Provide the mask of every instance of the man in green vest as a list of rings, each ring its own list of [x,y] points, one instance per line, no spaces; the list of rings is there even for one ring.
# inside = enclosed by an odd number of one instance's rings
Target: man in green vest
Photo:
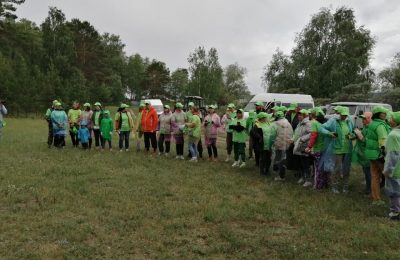
[[[380,185],[382,177],[384,165],[385,147],[385,143],[387,138],[390,131],[390,126],[386,123],[386,119],[388,111],[384,107],[380,106],[375,106],[372,111],[372,122],[368,125],[367,132],[365,139],[366,144],[365,149],[365,155],[366,159],[370,160],[371,167],[371,193],[373,201],[373,204],[380,205],[385,203],[381,200],[380,191]]]

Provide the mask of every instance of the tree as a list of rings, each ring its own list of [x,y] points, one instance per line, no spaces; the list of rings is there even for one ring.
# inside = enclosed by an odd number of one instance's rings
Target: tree
[[[177,100],[181,99],[184,96],[188,94],[189,78],[189,73],[187,69],[181,68],[177,68],[171,75],[171,80],[168,89],[168,91],[173,100]]]
[[[16,9],[15,5],[19,5],[25,2],[25,0],[0,0],[0,28],[3,18],[15,20],[18,17],[13,13],[17,10]]]
[[[158,97],[163,96],[167,94],[166,89],[167,85],[170,80],[170,74],[169,70],[164,62],[156,61],[158,60],[153,60],[147,67],[145,71],[144,88],[145,96],[150,97]]]
[[[247,85],[245,81],[245,77],[247,72],[246,68],[242,67],[237,63],[235,63],[227,66],[224,70],[224,76],[223,74],[224,84],[223,89],[220,100],[219,104],[225,104],[229,102],[237,101],[247,99],[250,97],[250,92]]]
[[[190,77],[189,90],[192,95],[198,95],[203,97],[208,103],[217,102],[221,93],[221,89],[223,85],[223,71],[219,62],[218,54],[216,48],[211,48],[207,53],[203,46],[197,48],[194,52],[189,55],[188,61],[190,65],[189,67]]]
[[[274,91],[283,92],[288,89],[294,89],[298,88],[300,92],[310,94],[314,97],[319,98],[333,98],[336,93],[340,93],[344,87],[354,84],[359,84],[372,81],[371,77],[373,73],[369,67],[369,63],[371,52],[375,42],[369,31],[362,26],[357,28],[353,10],[345,7],[341,7],[334,12],[330,9],[323,8],[319,13],[312,16],[311,20],[307,26],[298,34],[295,41],[296,45],[289,58],[279,51],[275,53],[271,62],[265,69],[263,79],[266,88]]]
[[[144,88],[143,83],[144,85],[146,67],[148,66],[148,60],[142,58],[139,53],[129,57],[126,65],[124,73],[125,77],[125,84],[127,88],[127,91],[130,96],[131,100],[139,98],[140,99],[144,94]]]

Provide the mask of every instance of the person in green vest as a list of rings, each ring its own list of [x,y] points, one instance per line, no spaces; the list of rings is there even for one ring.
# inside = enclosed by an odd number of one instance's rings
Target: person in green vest
[[[78,131],[80,123],[81,114],[80,105],[77,101],[73,102],[72,107],[68,112],[69,131],[73,147],[78,147],[79,145],[78,135]]]
[[[225,126],[226,134],[226,143],[227,157],[225,161],[225,162],[229,162],[231,159],[232,150],[233,146],[233,131],[230,127],[233,123],[236,117],[235,105],[233,103],[229,103],[226,112],[221,121],[221,123]]]
[[[137,126],[136,133],[137,138],[136,143],[136,150],[138,153],[141,149],[141,144],[143,141],[143,130],[141,122],[142,120],[142,112],[145,107],[145,104],[140,102],[138,110],[138,114],[135,118],[135,120],[134,124]]]
[[[234,162],[231,167],[238,167],[242,168],[245,167],[246,163],[245,151],[248,134],[246,130],[246,119],[244,119],[244,117],[243,113],[244,113],[243,109],[239,109],[236,113],[236,117],[232,122],[229,127],[229,129],[233,131],[232,136],[233,147],[234,153]]]
[[[361,129],[355,128],[354,131],[356,135],[356,144],[354,148],[353,155],[353,161],[357,162],[362,168],[364,174],[366,185],[365,193],[370,195],[371,191],[371,179],[370,162],[365,156],[365,149],[366,145],[365,138],[367,134],[368,129],[368,125],[371,123],[372,119],[372,113],[370,112],[363,112],[365,113],[359,117],[362,118],[363,128]]]
[[[93,105],[95,105],[95,108],[93,112],[92,119],[93,127],[93,131],[95,139],[95,145],[96,149],[100,149],[101,141],[100,127],[100,123],[102,119],[103,115],[103,110],[102,106],[100,102],[97,102]]]
[[[249,116],[246,121],[246,131],[249,133],[251,133],[251,131],[257,118],[255,117],[257,116],[256,112],[252,110],[252,111],[249,112]],[[249,149],[248,147],[249,156],[248,158],[249,160],[253,158],[253,155],[254,143],[252,135],[249,135]]]
[[[134,126],[133,115],[126,109],[130,107],[126,104],[121,104],[121,105],[116,114],[114,120],[115,118],[115,129],[119,136],[119,149],[121,153],[123,150],[124,144],[125,146],[125,151],[128,152],[129,150],[129,137],[131,132],[134,128]]]
[[[380,106],[375,106],[372,110],[372,122],[368,126],[367,133],[365,137],[366,146],[365,149],[365,155],[366,159],[370,160],[371,176],[371,195],[373,200],[373,204],[378,205],[383,205],[384,203],[381,199],[380,185],[384,166],[385,146],[386,140],[390,131],[390,126],[387,124],[386,119],[388,111],[384,107]]]
[[[190,118],[188,119],[188,123],[184,124],[189,128],[188,139],[189,148],[192,158],[191,156],[190,162],[197,162],[199,153],[197,147],[198,142],[201,136],[201,120],[200,120],[198,108],[193,106],[191,110],[192,114]]]
[[[51,148],[53,144],[54,139],[53,130],[53,125],[51,119],[51,114],[54,110],[55,108],[55,104],[58,103],[58,100],[53,100],[52,103],[51,107],[48,108],[45,114],[45,120],[47,121],[48,125],[48,138],[47,145],[48,143],[48,148]]]
[[[103,114],[103,117],[100,124],[100,129],[102,138],[102,142],[101,144],[103,152],[107,141],[108,145],[109,151],[112,151],[112,143],[113,125],[113,121],[110,116],[110,111],[106,110],[105,110]]]
[[[188,105],[188,110],[186,113],[186,117],[189,122],[191,116],[193,115],[192,108],[196,106],[195,105],[194,102],[189,102]],[[198,141],[197,146],[198,156],[199,158],[203,158],[203,149],[201,135],[200,138]],[[200,110],[198,110],[197,114],[200,119],[201,120],[202,120],[202,116]],[[188,157],[191,158],[192,156],[192,155],[189,149],[189,152]]]
[[[260,112],[257,116],[257,122],[254,127],[253,131],[254,143],[259,146],[259,153],[260,151],[259,158],[259,168],[261,176],[265,176],[269,175],[269,171],[271,164],[272,148],[275,142],[277,134],[277,127],[272,121],[272,115],[268,114],[265,112]]]
[[[385,191],[387,195],[390,199],[390,208],[389,218],[392,220],[400,220],[400,112],[393,112],[389,121],[392,128],[392,130],[389,134],[386,141],[385,148],[386,153],[383,173],[385,176]]]
[[[353,124],[351,120],[349,120],[349,111],[348,107],[336,107],[335,109],[337,113],[335,117],[333,117],[321,126],[320,132],[324,134],[333,138],[334,140],[335,167],[331,175],[332,188],[332,192],[336,194],[340,193],[339,186],[341,180],[343,184],[342,193],[348,193],[350,169],[351,169],[352,146],[353,132]]]

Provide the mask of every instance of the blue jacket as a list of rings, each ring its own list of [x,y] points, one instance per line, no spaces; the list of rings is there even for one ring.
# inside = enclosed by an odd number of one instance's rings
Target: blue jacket
[[[64,110],[53,110],[51,114],[51,120],[53,127],[53,131],[54,135],[62,135],[66,136],[67,134],[68,119],[67,115]]]
[[[78,139],[79,139],[81,144],[84,144],[89,142],[90,133],[88,128],[83,128],[81,127],[78,131]]]

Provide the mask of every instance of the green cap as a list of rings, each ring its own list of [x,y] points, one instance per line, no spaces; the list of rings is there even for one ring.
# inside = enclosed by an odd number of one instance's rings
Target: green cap
[[[175,105],[176,108],[183,108],[183,104],[179,102],[178,101]]]
[[[57,100],[53,100],[52,103],[53,105],[57,105],[55,104],[60,102]]]
[[[289,111],[293,111],[294,110],[298,107],[298,103],[294,102],[292,103],[291,103],[288,109]]]
[[[285,106],[280,106],[279,109],[279,111],[283,111],[281,112],[286,113],[288,110],[289,109]]]
[[[110,111],[109,110],[105,110],[104,112],[103,110],[103,114],[108,115],[110,115]]]
[[[130,107],[126,104],[122,103],[120,106],[120,108],[128,108]]]
[[[194,107],[195,106],[194,102],[189,102],[188,105],[190,107]]]
[[[347,107],[342,107],[339,111],[338,109],[338,113],[343,116],[348,116],[350,115],[349,108]]]
[[[338,105],[340,106],[335,106],[333,109],[338,112],[344,107],[342,106]]]
[[[208,108],[211,109],[215,109],[217,107],[214,105],[209,105]]]
[[[325,114],[323,110],[319,107],[314,107],[316,108],[311,109],[311,113],[312,113],[318,116],[319,115],[325,116]]]
[[[145,100],[144,102],[145,106],[147,104],[151,105],[151,102],[149,100]]]
[[[299,113],[307,115],[309,115],[309,110],[305,109],[301,109],[299,112]]]
[[[140,108],[145,107],[145,104],[144,103],[140,103],[139,106]]]
[[[267,118],[270,116],[265,112],[259,112],[261,113],[257,114],[257,119]]]
[[[382,106],[375,106],[374,108],[373,106],[372,113],[372,114],[383,113],[388,113],[388,110]]]
[[[99,102],[97,102],[93,105],[97,106],[101,106],[101,103]]]
[[[275,106],[271,108],[273,109],[271,110],[275,111],[279,111],[280,107],[279,106]]]
[[[393,120],[394,121],[398,124],[400,124],[400,111],[398,112],[393,112],[391,116],[392,116]]]
[[[277,111],[275,114],[276,117],[279,118],[283,118],[284,116],[284,115],[283,111]]]
[[[90,103],[86,103],[82,106],[87,107],[91,107],[91,104]]]
[[[228,108],[235,108],[235,105],[233,103],[229,103],[231,104],[228,104]]]
[[[245,111],[243,109],[239,109],[235,112],[238,113],[243,113]]]
[[[62,105],[59,101],[55,102],[54,106],[55,105],[56,106],[61,106]]]
[[[170,106],[168,105],[164,105],[164,109],[170,109]]]
[[[257,101],[255,104],[255,106],[264,106],[264,103],[261,101]]]

